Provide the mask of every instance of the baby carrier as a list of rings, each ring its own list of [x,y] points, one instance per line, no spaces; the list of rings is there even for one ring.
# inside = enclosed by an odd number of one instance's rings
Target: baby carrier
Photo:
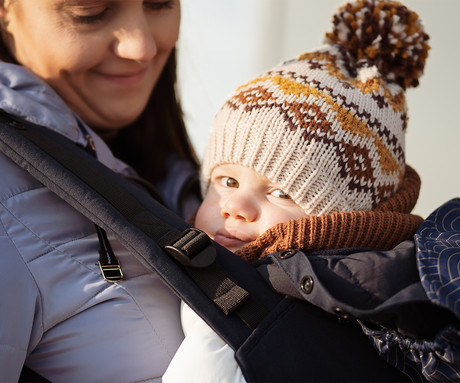
[[[301,252],[289,251],[274,255],[253,264],[247,263],[214,242],[205,233],[191,227],[156,200],[144,189],[103,166],[86,148],[80,147],[66,138],[48,129],[17,118],[0,111],[0,148],[6,155],[94,223],[101,233],[110,232],[146,266],[157,273],[170,288],[208,323],[235,351],[235,357],[248,382],[276,382],[361,381],[386,382],[407,381],[409,376],[414,380],[425,380],[421,373],[411,374],[405,366],[397,365],[392,353],[382,353],[386,359],[381,358],[360,325],[366,323],[366,329],[382,330],[390,326],[405,328],[411,335],[422,333],[424,329],[402,323],[401,317],[410,318],[423,314],[431,328],[443,328],[448,323],[458,323],[458,317],[445,305],[431,303],[417,275],[408,276],[405,289],[372,309],[362,309],[331,294],[327,283],[334,283],[328,268],[322,263],[308,262],[308,277],[299,281],[299,293],[277,292],[270,280],[283,280],[283,269],[276,260],[290,260],[295,253],[305,258]],[[108,281],[115,282],[121,278],[119,264],[111,257],[110,248],[100,258],[101,271]],[[346,257],[364,249],[348,249],[334,252],[334,259]],[[330,254],[313,253],[308,256],[320,259]],[[415,360],[410,370],[423,370]],[[414,244],[407,251],[414,257]],[[458,348],[453,348],[454,355],[459,355]]]

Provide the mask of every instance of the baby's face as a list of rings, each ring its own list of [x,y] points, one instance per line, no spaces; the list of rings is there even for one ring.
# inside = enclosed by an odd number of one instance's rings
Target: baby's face
[[[196,227],[204,231],[212,238],[221,245],[232,251],[238,250],[276,224],[292,219],[296,219],[306,216],[305,212],[284,192],[265,177],[248,168],[239,165],[225,164],[217,167],[212,171],[209,187],[203,202],[198,211],[195,222]]]

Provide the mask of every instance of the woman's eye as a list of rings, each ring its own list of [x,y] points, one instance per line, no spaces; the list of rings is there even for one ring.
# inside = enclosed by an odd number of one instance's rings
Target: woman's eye
[[[162,0],[158,1],[152,0],[150,1],[146,0],[144,3],[145,6],[153,10],[159,10],[171,8],[173,7],[173,0]]]
[[[86,13],[77,11],[71,12],[71,17],[73,21],[77,24],[87,24],[87,25],[96,23],[101,21],[106,17],[108,10],[107,8],[97,12]]]
[[[74,19],[77,23],[82,24],[91,24],[96,23],[102,20],[104,16],[104,14],[100,13],[102,14],[87,16],[74,16]]]
[[[221,177],[220,182],[222,186],[230,188],[238,188],[239,186],[239,184],[237,180],[231,177]]]
[[[276,197],[278,198],[285,199],[291,199],[291,197],[286,193],[283,190],[279,189],[275,189],[271,194]]]

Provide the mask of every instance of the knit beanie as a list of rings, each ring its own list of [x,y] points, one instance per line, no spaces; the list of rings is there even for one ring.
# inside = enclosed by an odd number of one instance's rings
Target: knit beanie
[[[428,37],[417,15],[405,6],[395,1],[359,0],[340,7],[334,15],[332,31],[326,34],[324,46],[290,61],[285,62],[237,88],[215,115],[203,161],[202,188],[206,191],[213,168],[223,164],[237,164],[248,167],[265,176],[284,191],[309,215],[348,211],[370,210],[396,193],[402,182],[405,172],[405,132],[408,119],[405,98],[405,88],[417,86],[428,54]]]

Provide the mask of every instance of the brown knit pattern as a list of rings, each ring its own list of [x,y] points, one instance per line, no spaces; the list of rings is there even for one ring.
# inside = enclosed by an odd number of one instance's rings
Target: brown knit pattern
[[[418,174],[408,166],[402,187],[396,194],[373,210],[369,211],[346,212],[327,214],[319,216],[311,216],[282,223],[272,228],[236,253],[246,261],[253,261],[264,257],[269,254],[288,249],[300,249],[304,251],[314,250],[347,248],[356,247],[389,250],[405,240],[412,239],[416,231],[423,221],[422,217],[409,213],[415,205],[421,184]]]

